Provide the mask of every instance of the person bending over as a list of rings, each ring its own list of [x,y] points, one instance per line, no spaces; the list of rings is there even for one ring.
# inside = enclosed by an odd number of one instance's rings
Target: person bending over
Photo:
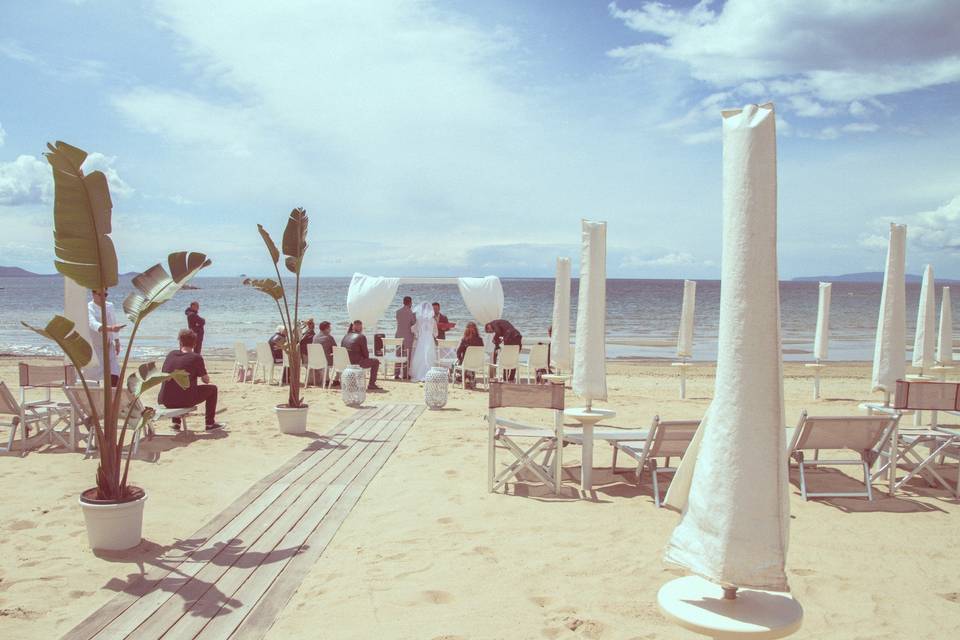
[[[185,370],[189,376],[189,386],[185,389],[172,379],[163,383],[158,398],[161,405],[167,408],[189,408],[205,402],[205,423],[207,432],[221,429],[222,425],[215,421],[218,391],[217,386],[210,384],[203,357],[195,352],[196,336],[190,329],[181,329],[178,335],[179,349],[172,351],[166,356],[162,369],[163,373],[171,373],[178,370]],[[179,431],[181,422],[179,418],[173,418],[173,428]],[[197,385],[198,377],[204,384]]]
[[[356,320],[351,324],[351,332],[344,337],[341,342],[341,346],[347,349],[351,363],[370,370],[370,379],[368,385],[368,390],[383,390],[376,384],[380,361],[370,357],[368,347],[366,336],[362,334],[363,328],[362,321]]]
[[[493,342],[495,346],[494,355],[494,363],[496,363],[501,345],[516,345],[522,348],[522,335],[509,321],[502,319],[497,319],[485,324],[485,333],[493,333]],[[516,370],[511,370],[508,376],[509,381],[515,381]]]

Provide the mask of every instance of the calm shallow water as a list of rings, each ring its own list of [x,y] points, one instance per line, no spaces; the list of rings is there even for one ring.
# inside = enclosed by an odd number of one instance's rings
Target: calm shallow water
[[[184,309],[194,298],[201,303],[201,313],[207,320],[204,353],[232,354],[233,341],[243,340],[250,346],[269,337],[279,320],[274,302],[263,294],[242,285],[239,278],[197,278],[193,282],[200,290],[182,292],[146,320],[140,331],[135,351],[138,356],[157,356],[174,347],[177,330],[185,326]],[[607,287],[608,313],[608,355],[612,357],[673,357],[684,285],[681,280],[609,280]],[[43,326],[55,313],[62,313],[63,285],[60,277],[0,278],[0,354],[57,354],[57,348],[21,326],[20,320]],[[830,359],[841,360],[871,360],[881,289],[878,283],[837,283],[832,287]],[[783,282],[780,286],[784,351],[786,359],[810,360],[819,288],[816,282]],[[553,279],[504,279],[505,315],[527,337],[544,336],[551,321],[554,284]],[[342,335],[348,322],[345,300],[350,278],[305,278],[302,282],[301,316],[332,321],[335,335]],[[694,360],[715,359],[720,281],[699,281],[697,285]],[[411,295],[415,302],[440,301],[444,313],[459,326],[454,335],[471,319],[454,285],[403,285],[379,330],[392,335],[394,328],[393,313],[404,295]],[[908,338],[912,342],[920,284],[907,284]],[[131,288],[128,280],[112,291],[111,298],[118,307]],[[571,326],[575,329],[578,282],[573,280]],[[954,296],[954,315],[960,319],[960,296]],[[659,341],[666,346],[648,346]]]

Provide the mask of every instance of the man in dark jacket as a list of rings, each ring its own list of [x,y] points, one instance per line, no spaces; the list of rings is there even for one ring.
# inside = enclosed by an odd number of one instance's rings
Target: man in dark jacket
[[[196,336],[196,345],[193,352],[200,355],[204,334],[205,319],[199,315],[199,310],[200,306],[198,301],[193,301],[185,311],[188,327]]]
[[[501,345],[516,345],[522,348],[522,335],[509,321],[502,319],[497,319],[485,324],[485,333],[493,333],[493,342],[495,346],[494,357],[494,362],[496,362],[499,351]],[[515,379],[516,370],[512,370],[508,376],[509,382]]]
[[[189,375],[190,385],[185,389],[172,379],[162,384],[158,400],[165,408],[183,408],[192,407],[204,402],[206,431],[220,430],[223,426],[215,421],[218,390],[216,386],[211,384],[202,356],[194,352],[196,337],[190,329],[182,329],[178,335],[179,349],[169,352],[162,367],[163,373],[171,373],[178,370],[185,370]],[[174,430],[180,430],[180,418],[173,418]],[[198,377],[204,384],[197,385]]]
[[[363,326],[361,321],[357,320],[352,323],[351,331],[342,339],[341,344],[348,352],[351,363],[370,370],[370,379],[368,385],[368,390],[381,390],[381,387],[376,385],[377,376],[380,364],[380,360],[370,357],[368,347],[366,336],[362,334]]]

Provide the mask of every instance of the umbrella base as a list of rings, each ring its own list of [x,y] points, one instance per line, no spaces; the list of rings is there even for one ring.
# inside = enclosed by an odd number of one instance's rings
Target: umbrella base
[[[772,639],[786,637],[797,631],[802,624],[803,610],[800,604],[788,594],[750,589],[738,590],[736,599],[725,599],[722,587],[697,576],[688,576],[673,580],[662,586],[658,593],[658,605],[663,614],[672,621],[693,632],[717,639]]]

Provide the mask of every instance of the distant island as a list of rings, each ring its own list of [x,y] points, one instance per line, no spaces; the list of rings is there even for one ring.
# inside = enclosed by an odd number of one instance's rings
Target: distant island
[[[0,266],[0,277],[58,277],[62,274],[56,273],[42,274],[29,271],[19,267],[5,266]],[[119,277],[124,278],[131,278],[139,274],[139,272],[128,272],[119,274]]]
[[[848,282],[879,283],[883,282],[884,272],[861,272],[847,274],[798,277],[792,279],[791,281],[798,282]],[[914,274],[905,274],[905,281],[909,283],[920,283],[923,276]],[[949,284],[959,282],[955,280],[935,278],[937,283]]]

